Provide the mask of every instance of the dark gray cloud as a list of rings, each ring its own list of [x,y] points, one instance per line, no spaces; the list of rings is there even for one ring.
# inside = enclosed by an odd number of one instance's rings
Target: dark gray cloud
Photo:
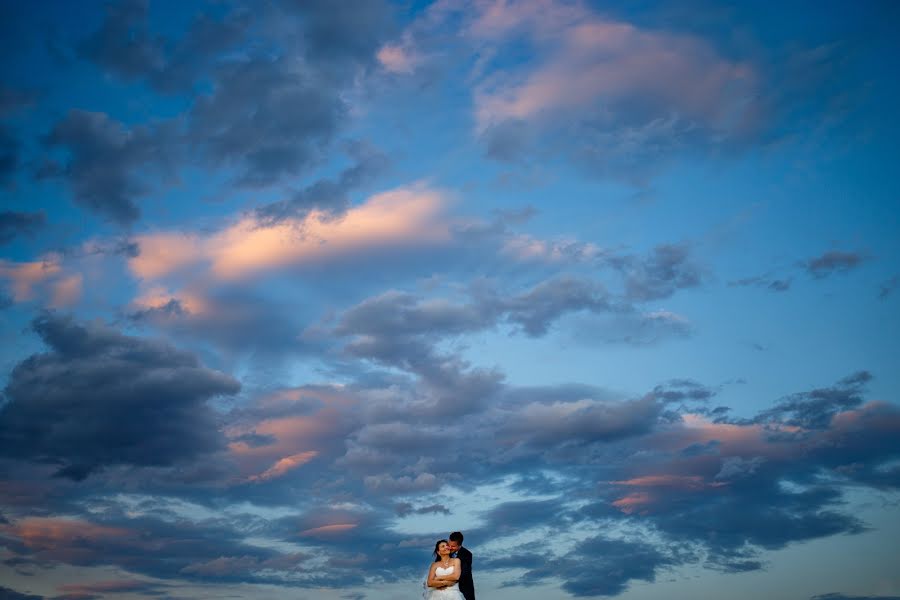
[[[900,600],[900,596],[868,596],[848,595],[841,593],[826,593],[828,594],[817,595],[810,598],[810,600]]]
[[[238,168],[238,182],[243,185],[258,186],[272,183],[288,175],[295,175],[319,161],[321,149],[330,142],[346,118],[347,106],[340,96],[341,87],[337,87],[320,73],[289,57],[257,57],[221,64],[215,69],[212,94],[199,97],[191,110],[187,135],[191,144],[201,149],[213,163]]]
[[[729,286],[735,286],[744,287],[749,286],[760,287],[775,292],[785,292],[789,290],[792,284],[792,277],[780,278],[774,278],[768,275],[762,275],[735,280],[728,283]]]
[[[59,464],[59,475],[79,479],[104,466],[119,464],[144,465],[168,465],[219,449],[223,444],[213,413],[206,403],[211,397],[238,392],[239,384],[229,376],[201,367],[195,357],[162,343],[130,337],[98,324],[81,325],[69,318],[46,314],[33,321],[33,327],[49,348],[47,352],[29,356],[13,369],[4,392],[6,402],[0,410],[0,433],[4,456]]]
[[[20,162],[21,145],[17,137],[7,127],[0,123],[0,185],[5,185],[12,182]]]
[[[855,516],[840,512],[841,493],[838,489],[820,486],[797,492],[787,491],[778,485],[776,471],[762,466],[732,484],[727,491],[702,495],[676,490],[665,490],[670,496],[648,520],[667,538],[676,542],[701,544],[706,551],[709,564],[726,571],[738,572],[763,568],[758,556],[761,549],[773,550],[783,548],[790,543],[843,534],[862,533],[864,526]]]
[[[349,116],[345,93],[360,72],[373,63],[378,46],[391,27],[390,7],[379,2],[360,2],[336,12],[328,2],[277,2],[246,10],[239,6],[222,13],[215,5],[200,11],[180,37],[164,36],[153,31],[148,13],[153,7],[143,0],[111,4],[102,25],[79,45],[78,52],[107,71],[128,80],[145,81],[161,92],[193,93],[195,100],[188,111],[162,129],[180,131],[177,139],[138,127],[125,133],[106,123],[93,123],[89,132],[70,135],[55,131],[49,139],[68,147],[74,158],[65,168],[51,162],[41,170],[46,174],[66,174],[75,189],[77,201],[126,224],[139,217],[135,199],[148,190],[136,176],[136,167],[165,164],[164,157],[178,152],[184,144],[197,150],[187,160],[237,170],[237,184],[254,187],[269,185],[300,174],[321,162],[324,153]],[[347,150],[358,164],[345,170],[336,181],[325,179],[296,193],[291,201],[264,209],[269,219],[315,207],[338,211],[348,203],[346,194],[383,166],[384,157],[358,143]],[[110,151],[114,150],[115,158],[106,172],[95,167]],[[241,52],[229,51],[240,43]]]
[[[655,398],[666,403],[706,402],[716,394],[716,391],[695,381],[688,379],[676,379],[669,381],[662,385],[656,385],[650,394]]]
[[[38,177],[61,177],[71,186],[75,202],[87,209],[123,225],[131,224],[141,216],[138,200],[151,189],[145,178],[152,173],[165,172],[175,157],[173,153],[178,146],[171,144],[171,131],[166,127],[136,126],[130,129],[103,113],[71,110],[66,117],[57,123],[44,140],[49,149],[62,148],[68,156],[61,162],[49,159],[38,172]]]
[[[615,311],[605,315],[591,315],[576,319],[571,328],[573,338],[579,342],[589,345],[604,344],[623,344],[631,346],[648,346],[668,340],[690,337],[694,332],[694,327],[688,320],[680,315],[664,310],[640,311],[623,306],[617,306]]]
[[[281,4],[286,13],[293,13],[301,17],[300,24],[304,34],[303,44],[310,58],[325,63],[337,61],[367,64],[374,62],[376,52],[384,40],[393,30],[389,5],[381,0],[351,0],[342,6],[342,10],[334,10],[334,4],[326,0],[284,0]]]
[[[435,504],[419,507],[415,507],[410,503],[403,502],[395,504],[395,511],[398,516],[402,517],[414,514],[438,514],[451,515],[451,510],[442,504]]]
[[[657,246],[645,258],[623,257],[610,259],[611,264],[622,272],[625,279],[625,293],[627,298],[640,302],[667,298],[679,290],[699,286],[705,280],[705,271],[694,261],[689,244],[683,244],[665,244]]]
[[[136,78],[163,70],[166,62],[166,41],[160,36],[153,35],[148,29],[147,16],[149,3],[145,0],[127,0],[122,2],[110,3],[107,7],[107,14],[102,26],[80,44],[79,51],[82,56],[95,62],[116,74],[128,78]]]
[[[858,267],[868,258],[865,255],[854,252],[828,251],[819,256],[806,260],[801,264],[808,274],[817,279],[821,279],[839,272],[846,272]]]
[[[124,579],[120,580],[112,580],[89,583],[77,583],[63,584],[57,588],[64,594],[55,596],[53,600],[69,599],[74,600],[78,599],[99,598],[106,594],[129,593],[148,596],[155,596],[164,595],[168,586],[157,583],[132,579]]]
[[[837,414],[857,407],[862,403],[864,387],[872,378],[871,374],[864,370],[840,380],[834,387],[821,388],[793,395],[781,400],[772,408],[760,413],[755,420],[762,423],[777,421],[806,429],[824,429],[828,427],[833,417]]]
[[[300,190],[294,192],[289,199],[268,204],[259,208],[255,211],[258,219],[265,224],[270,225],[288,217],[302,217],[311,210],[316,209],[331,213],[342,213],[350,206],[349,192],[367,182],[385,170],[388,164],[387,156],[374,147],[364,142],[356,141],[346,143],[345,148],[354,164],[340,172],[336,179],[321,179]]]
[[[20,592],[6,587],[0,586],[0,600],[43,600],[43,596]]]
[[[46,214],[43,212],[26,212],[5,210],[7,211],[0,211],[0,244],[4,244],[9,242],[19,235],[32,235],[38,230],[46,224]]]
[[[490,326],[496,313],[485,311],[474,305],[455,304],[444,300],[427,301],[407,293],[396,291],[390,291],[364,301],[344,312],[335,331],[341,335],[384,336],[398,337],[427,336],[437,337],[475,331]]]
[[[885,299],[895,291],[900,284],[900,275],[896,275],[879,284],[879,293],[878,295],[879,299]]]
[[[522,578],[507,582],[507,586],[529,585],[555,579],[563,579],[562,588],[573,596],[580,597],[615,596],[625,591],[630,581],[636,580],[654,582],[658,568],[673,564],[673,560],[652,543],[608,538],[602,535],[583,540],[570,552],[558,558],[544,558],[538,565],[527,570]]]
[[[564,314],[579,311],[604,312],[610,309],[610,301],[606,290],[598,283],[567,276],[561,276],[539,283],[530,290],[519,295],[496,301],[497,309],[505,313],[508,321],[517,325],[529,336],[536,337],[546,334],[551,323]]]
[[[536,403],[519,407],[502,416],[497,424],[496,439],[506,444],[557,450],[609,442],[635,436],[650,431],[656,422],[662,407],[651,394],[637,400],[606,402],[588,397],[568,402]]]
[[[264,10],[259,22],[265,33],[261,46],[271,50],[236,60],[221,61],[211,68],[212,93],[198,98],[189,114],[187,137],[191,144],[202,149],[210,162],[234,166],[239,172],[237,183],[248,186],[268,185],[289,176],[295,176],[319,162],[322,154],[348,118],[348,107],[344,95],[356,76],[374,61],[375,53],[390,25],[388,7],[380,2],[356,2],[337,11],[327,2],[288,2],[275,3],[269,13]],[[312,202],[321,202],[325,194],[344,191],[371,166],[366,162],[360,169],[347,171],[332,190],[327,182],[298,193],[293,208]]]
[[[530,500],[507,502],[502,503],[482,512],[483,526],[468,533],[470,538],[491,539],[502,538],[538,528],[544,528],[559,529],[564,521],[566,505],[563,498],[555,498],[548,500]]]
[[[105,19],[99,28],[80,43],[77,49],[78,54],[111,73],[127,80],[146,80],[157,90],[169,93],[187,91],[203,76],[205,70],[217,57],[244,37],[250,24],[249,18],[239,11],[230,12],[220,19],[203,12],[196,15],[184,34],[176,40],[151,32],[149,18],[150,3],[145,0],[128,0],[108,5]]]
[[[32,105],[37,100],[38,94],[30,90],[12,88],[0,83],[0,118]]]

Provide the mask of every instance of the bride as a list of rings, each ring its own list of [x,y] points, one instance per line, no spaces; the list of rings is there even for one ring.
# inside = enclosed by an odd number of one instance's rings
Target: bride
[[[447,540],[442,539],[436,543],[434,553],[435,560],[430,567],[426,582],[426,589],[423,595],[424,600],[465,600],[458,588],[457,583],[461,573],[461,564],[460,559],[450,557],[450,551]]]

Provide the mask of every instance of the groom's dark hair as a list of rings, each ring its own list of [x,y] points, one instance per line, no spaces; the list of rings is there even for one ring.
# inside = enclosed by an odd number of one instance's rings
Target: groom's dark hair
[[[449,540],[452,541],[456,542],[461,545],[462,545],[464,538],[463,534],[461,532],[455,531],[457,532],[452,532],[449,536]]]

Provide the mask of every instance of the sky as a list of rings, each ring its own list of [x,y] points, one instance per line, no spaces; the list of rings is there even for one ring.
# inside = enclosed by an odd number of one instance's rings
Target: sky
[[[897,3],[505,0],[233,0],[0,3],[0,600],[280,599],[379,600],[420,597],[435,541],[458,529],[466,535],[479,599],[523,600],[555,598],[860,600],[900,598],[895,546],[900,533],[900,189],[897,174],[900,50]]]

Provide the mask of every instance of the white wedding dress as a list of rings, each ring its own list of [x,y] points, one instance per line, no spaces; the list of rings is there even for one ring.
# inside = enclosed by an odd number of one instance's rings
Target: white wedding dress
[[[423,595],[423,600],[465,600],[456,583],[451,586],[443,588],[434,588],[428,587],[426,582],[426,588]],[[438,566],[435,571],[436,576],[445,576],[453,573],[455,566],[445,568]]]

